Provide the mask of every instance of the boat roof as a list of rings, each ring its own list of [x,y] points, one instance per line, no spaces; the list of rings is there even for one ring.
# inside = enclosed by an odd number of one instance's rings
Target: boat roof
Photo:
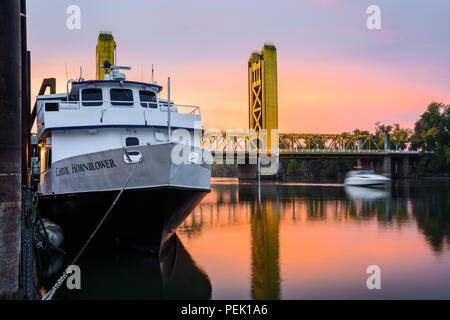
[[[118,80],[90,80],[77,82],[73,82],[73,87],[81,85],[98,84],[121,84],[121,83],[125,84],[140,85],[145,86],[152,87],[156,88],[159,93],[163,88],[162,86],[155,84],[140,82],[124,80],[120,80],[116,79]]]
[[[67,97],[67,93],[60,93],[56,94],[52,94],[42,95],[38,95],[36,99],[39,100],[58,100],[65,99]]]

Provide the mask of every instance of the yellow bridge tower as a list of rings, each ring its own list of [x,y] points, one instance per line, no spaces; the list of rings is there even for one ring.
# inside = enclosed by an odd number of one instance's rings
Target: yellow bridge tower
[[[106,59],[108,61],[112,64],[110,65],[115,65],[115,55],[116,43],[113,36],[111,32],[101,31],[98,37],[98,41],[96,49],[96,80],[104,80],[105,69],[100,67]]]
[[[248,179],[253,180],[263,176],[270,179],[277,178],[277,173],[279,168],[278,159],[278,155],[274,155],[273,152],[278,152],[279,145],[278,132],[272,138],[272,130],[278,130],[278,108],[277,85],[277,52],[276,47],[272,44],[266,43],[260,52],[254,51],[250,56],[248,62],[248,79],[249,101],[249,129],[258,132],[259,137],[257,147],[260,151],[264,152],[264,149],[271,154],[271,158],[275,163],[270,162],[269,167],[269,171],[266,170],[267,164],[261,163],[261,169],[265,168],[263,173],[249,158],[249,164],[239,164],[238,169],[238,175],[239,179]],[[267,132],[259,134],[261,130],[265,130]],[[250,143],[254,146],[254,141]]]
[[[249,128],[258,131],[262,129],[266,129],[268,134],[267,139],[267,147],[270,151],[271,147],[270,142],[270,135],[271,129],[278,129],[278,108],[277,85],[277,51],[275,45],[266,43],[260,52],[253,52],[250,56],[248,63],[249,99]]]

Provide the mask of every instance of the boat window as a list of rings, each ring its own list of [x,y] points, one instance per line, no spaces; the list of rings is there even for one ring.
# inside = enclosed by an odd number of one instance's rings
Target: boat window
[[[133,95],[132,90],[128,89],[111,89],[110,92],[111,103],[112,105],[131,106],[134,104],[133,99]]]
[[[138,92],[140,97],[141,106],[145,108],[157,108],[157,106],[156,93],[151,91],[146,91],[142,90]]]
[[[127,138],[126,139],[126,146],[138,146],[139,144],[139,139],[135,137],[129,137]],[[130,155],[134,155],[133,156],[139,155],[139,152],[135,151],[131,151],[127,153]]]
[[[126,140],[126,146],[134,146],[139,145],[139,139],[135,137],[127,137]]]
[[[83,90],[82,91],[82,105],[85,106],[98,106],[102,105],[103,102],[102,91],[101,89],[85,89]]]
[[[45,111],[49,112],[50,111],[59,111],[59,103],[52,103],[46,102],[45,105]]]

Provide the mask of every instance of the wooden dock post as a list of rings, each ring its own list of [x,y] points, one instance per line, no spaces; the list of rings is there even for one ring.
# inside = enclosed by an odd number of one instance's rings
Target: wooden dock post
[[[19,277],[21,237],[21,227],[20,223],[21,213],[21,162],[22,158],[21,91],[21,45],[20,0],[3,0],[0,12],[0,298],[13,299],[23,298],[19,292]]]

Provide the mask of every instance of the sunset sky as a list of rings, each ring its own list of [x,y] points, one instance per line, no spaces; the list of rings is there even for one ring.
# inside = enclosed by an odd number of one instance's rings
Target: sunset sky
[[[176,103],[200,105],[205,128],[248,128],[247,60],[252,50],[260,50],[265,42],[274,42],[278,51],[279,126],[282,132],[309,133],[339,133],[357,128],[373,131],[375,121],[411,127],[431,101],[450,103],[450,0],[280,0],[276,1],[256,0],[176,0],[153,1],[143,0],[114,1],[108,0],[28,0],[28,45],[32,55],[32,95],[36,95],[43,77],[56,77],[58,93],[66,90],[66,64],[69,78],[78,78],[80,65],[84,71],[84,79],[95,79],[95,48],[99,31],[104,30],[112,32],[117,43],[118,64],[132,66],[126,77],[130,80],[151,81],[151,64],[155,64],[157,82],[165,86],[169,75],[172,80],[171,94]],[[70,30],[66,27],[67,7],[74,4],[81,8],[81,30]],[[366,8],[373,3],[381,8],[381,30],[368,30]]]

